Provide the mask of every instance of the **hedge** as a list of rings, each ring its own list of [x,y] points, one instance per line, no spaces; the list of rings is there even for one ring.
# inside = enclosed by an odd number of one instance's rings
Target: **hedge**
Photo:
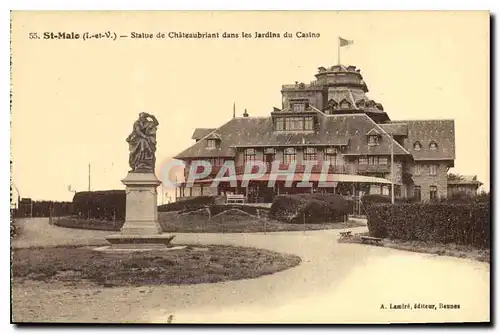
[[[23,203],[18,203],[19,207],[12,211],[12,217],[30,217],[31,215],[34,217],[48,217],[52,215],[53,217],[62,216],[66,216],[70,215],[73,211],[73,202],[44,201],[32,201],[32,205]],[[31,214],[31,208],[33,211]]]
[[[106,191],[80,192],[76,193],[73,199],[73,214],[81,218],[102,220],[115,221],[125,221],[126,197],[125,190],[108,190]]]
[[[347,214],[351,211],[352,207],[350,201],[346,200],[343,196],[335,194],[298,194],[294,195],[279,195],[275,197],[269,212],[271,218],[288,223],[303,223],[304,217],[305,216],[306,223],[325,223],[341,221],[345,220]]]
[[[399,239],[407,241],[412,240],[471,245],[480,248],[490,248],[490,202],[479,203],[471,200],[470,203],[449,203],[445,202],[435,203],[387,204],[380,204],[367,206],[368,229],[373,237]]]

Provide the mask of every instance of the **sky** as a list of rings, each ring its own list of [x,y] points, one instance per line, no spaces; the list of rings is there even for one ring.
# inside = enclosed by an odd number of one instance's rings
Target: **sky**
[[[487,191],[490,185],[489,79],[489,13],[485,12],[332,12],[15,12],[12,16],[12,88],[11,139],[12,179],[21,196],[41,200],[71,200],[73,195],[68,186],[77,191],[88,190],[88,165],[91,164],[91,190],[125,189],[121,181],[128,172],[128,147],[125,141],[139,112],[143,111],[156,115],[160,124],[158,130],[157,167],[193,143],[191,136],[196,127],[217,127],[231,119],[235,101],[237,115],[242,115],[246,108],[251,116],[268,116],[274,106],[281,107],[280,85],[313,81],[318,67],[337,64],[337,41],[339,36],[355,42],[341,52],[341,63],[359,67],[369,89],[368,96],[381,103],[391,119],[455,119],[456,161],[451,172],[477,175]],[[68,40],[29,39],[29,32],[61,32],[110,32],[120,34],[170,32],[249,32],[291,32],[318,33],[320,38],[234,39],[188,40],[184,39]]]

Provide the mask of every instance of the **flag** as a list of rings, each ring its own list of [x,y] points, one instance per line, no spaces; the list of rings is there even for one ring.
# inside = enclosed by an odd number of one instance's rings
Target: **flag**
[[[354,41],[345,39],[340,37],[339,38],[339,46],[341,47],[350,45],[354,43]]]

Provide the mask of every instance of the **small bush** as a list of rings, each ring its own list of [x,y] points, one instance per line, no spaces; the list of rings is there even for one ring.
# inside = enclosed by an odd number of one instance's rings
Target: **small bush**
[[[304,216],[307,223],[324,223],[338,221],[343,221],[351,209],[350,202],[346,200],[343,196],[335,194],[298,194],[296,195],[280,195],[276,196],[273,202],[269,213],[271,217],[279,221],[290,223],[303,223]]]
[[[179,211],[190,211],[197,210],[204,207],[208,205],[211,206],[215,204],[216,200],[216,196],[199,196],[191,199],[183,200],[163,205],[158,206],[158,212]]]

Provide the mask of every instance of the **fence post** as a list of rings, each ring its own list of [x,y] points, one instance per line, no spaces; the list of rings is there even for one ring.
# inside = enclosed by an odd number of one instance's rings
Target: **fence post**
[[[305,211],[303,214],[303,226],[304,230],[303,232],[305,236],[306,233],[306,224]]]

